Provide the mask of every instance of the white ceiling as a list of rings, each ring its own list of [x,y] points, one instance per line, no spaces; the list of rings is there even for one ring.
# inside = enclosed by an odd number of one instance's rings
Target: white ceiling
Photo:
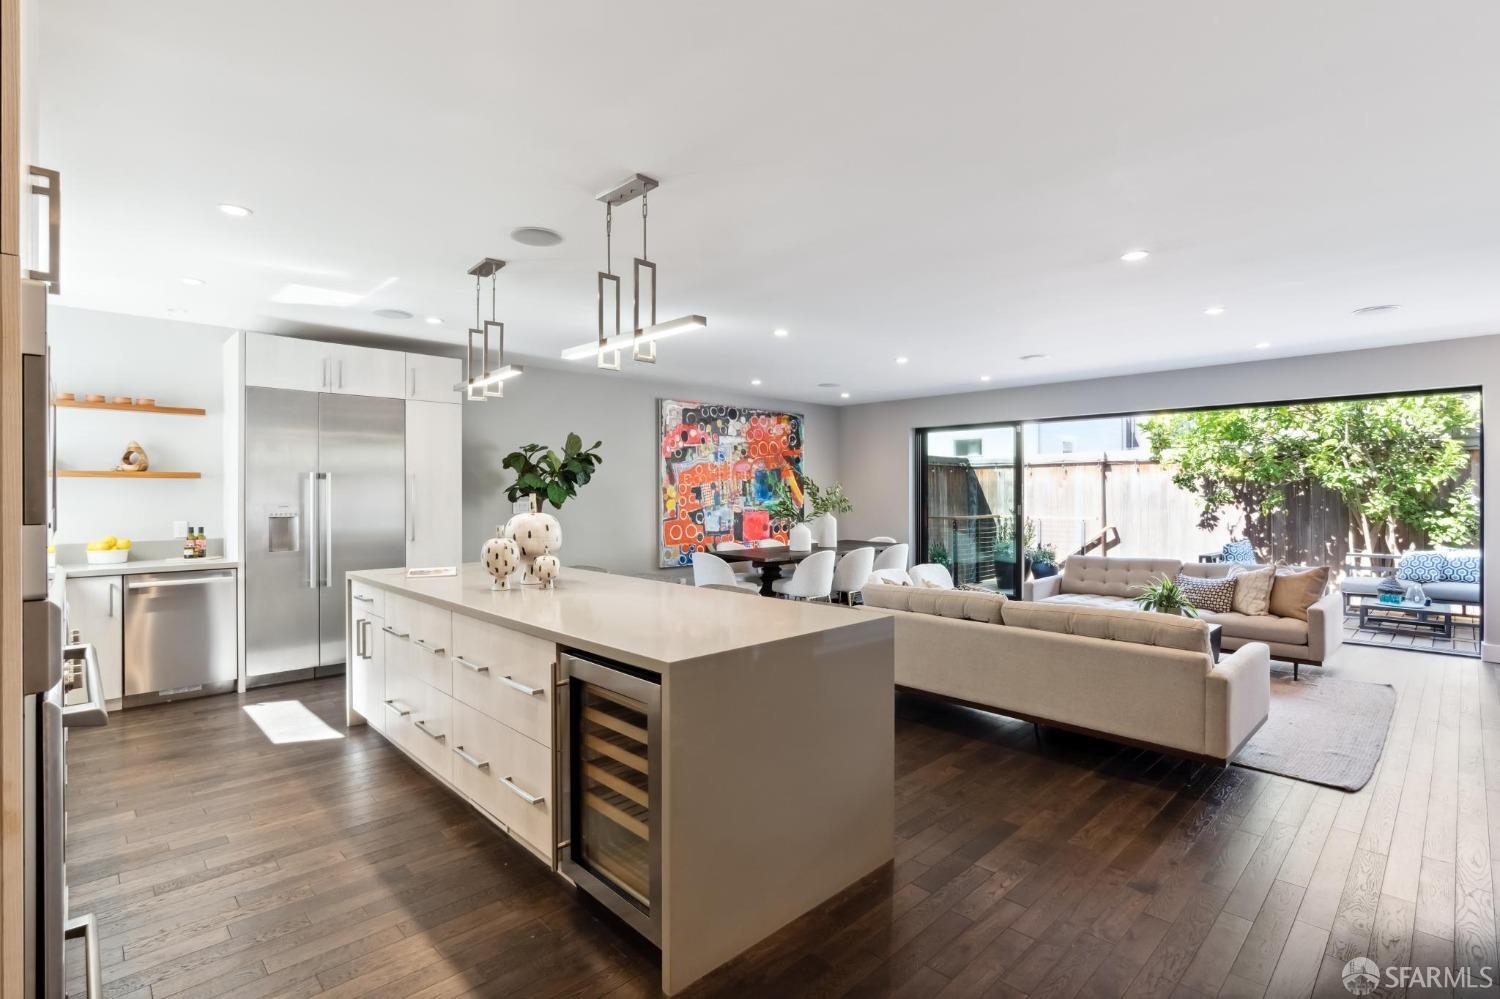
[[[594,275],[603,262],[603,212],[592,196],[637,170],[662,181],[651,201],[651,249],[661,271],[661,317],[705,313],[711,331],[663,342],[653,376],[774,395],[838,403],[836,381],[858,402],[997,386],[1500,331],[1500,6],[1490,2],[1091,2],[838,3],[572,2],[269,0],[246,4],[48,0],[42,6],[42,157],[64,176],[64,304],[274,331],[333,327],[457,342],[473,313],[469,266],[485,255],[507,258],[499,295],[512,351],[557,364],[556,353],[593,335]],[[349,308],[276,305],[270,298],[288,283],[370,295]],[[627,275],[639,232],[633,204],[617,218],[616,271]],[[557,228],[567,241],[552,250],[518,246],[506,234],[521,224]],[[373,308],[409,309],[418,318],[398,323],[370,315]],[[1356,318],[1351,309],[1394,301],[1401,311]],[[223,217],[218,202],[251,206],[251,219]],[[1134,246],[1154,253],[1138,266],[1117,259]]]

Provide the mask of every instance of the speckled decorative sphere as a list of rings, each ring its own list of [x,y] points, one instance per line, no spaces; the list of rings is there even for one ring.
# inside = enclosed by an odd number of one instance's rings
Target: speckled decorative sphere
[[[481,560],[486,570],[492,576],[494,589],[508,589],[511,577],[521,564],[521,557],[518,545],[514,539],[497,536],[486,541],[482,549]]]
[[[559,559],[553,555],[542,555],[535,558],[529,570],[530,578],[526,581],[552,589],[555,579],[560,575],[561,564]]]
[[[561,548],[562,536],[560,522],[550,514],[539,512],[517,514],[505,526],[505,536],[515,540],[523,557],[532,558],[542,555],[556,553]]]

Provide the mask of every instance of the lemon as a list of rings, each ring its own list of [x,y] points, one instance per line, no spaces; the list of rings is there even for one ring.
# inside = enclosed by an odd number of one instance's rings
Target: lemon
[[[102,542],[94,541],[87,543],[86,550],[91,551],[99,551],[104,550]]]
[[[116,545],[117,540],[115,536],[106,536],[102,541],[103,549],[108,550],[113,549]]]
[[[129,550],[132,544],[129,538],[117,538],[115,544],[115,550]]]

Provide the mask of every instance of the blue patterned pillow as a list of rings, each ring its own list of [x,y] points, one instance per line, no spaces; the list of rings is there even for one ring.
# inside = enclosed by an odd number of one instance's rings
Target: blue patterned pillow
[[[1445,556],[1438,552],[1410,552],[1400,558],[1397,569],[1397,579],[1404,581],[1423,583],[1437,582],[1443,579],[1448,563]]]
[[[1257,560],[1252,543],[1246,539],[1227,542],[1222,548],[1220,557],[1222,562],[1254,564]]]
[[[1479,583],[1481,579],[1481,553],[1476,550],[1447,550],[1441,553],[1447,560],[1443,580],[1447,581],[1467,583]]]

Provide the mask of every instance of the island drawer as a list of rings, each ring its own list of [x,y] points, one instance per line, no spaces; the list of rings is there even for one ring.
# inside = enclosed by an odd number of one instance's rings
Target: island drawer
[[[413,695],[422,699],[412,713],[404,747],[417,759],[429,769],[445,780],[452,780],[452,701],[449,696],[417,682],[420,689]]]
[[[556,648],[552,643],[514,630],[455,614],[453,621],[453,656],[452,691],[455,699],[506,725],[545,747],[553,745],[553,679]]]
[[[461,702],[453,703],[453,783],[478,806],[502,822],[512,833],[550,860],[553,856],[552,795],[553,770],[551,750]]]
[[[385,606],[386,611],[385,632],[392,641],[387,647],[391,668],[406,671],[444,693],[452,693],[452,666],[450,661],[452,638],[452,613],[440,608],[394,594],[389,594]],[[392,654],[393,643],[397,650]]]
[[[352,604],[354,610],[371,617],[383,619],[385,615],[385,603],[386,595],[384,590],[365,582],[355,580],[350,583]]]

